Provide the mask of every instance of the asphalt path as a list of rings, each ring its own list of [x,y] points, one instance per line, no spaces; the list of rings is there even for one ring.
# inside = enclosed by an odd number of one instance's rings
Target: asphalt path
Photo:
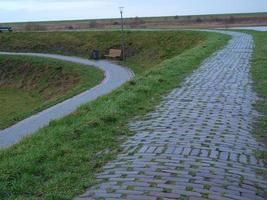
[[[52,121],[63,117],[75,111],[78,107],[112,91],[128,81],[133,78],[134,74],[131,70],[108,61],[96,61],[88,60],[83,58],[51,54],[33,53],[22,53],[0,52],[1,55],[10,55],[33,56],[47,58],[51,58],[65,61],[87,65],[89,67],[95,67],[101,70],[105,73],[105,77],[103,81],[98,85],[80,94],[62,102],[42,111],[19,122],[15,124],[10,127],[0,131],[0,148],[5,148],[9,147],[14,144],[18,143],[23,137],[30,135],[34,133],[39,129],[47,125]]]

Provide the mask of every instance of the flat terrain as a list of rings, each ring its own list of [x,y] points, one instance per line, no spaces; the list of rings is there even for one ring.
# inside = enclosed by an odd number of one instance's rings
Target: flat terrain
[[[137,76],[126,85],[106,96],[100,98],[95,101],[85,105],[69,116],[61,120],[51,123],[46,127],[42,129],[35,134],[16,145],[8,149],[0,151],[0,199],[69,199],[81,193],[88,187],[96,183],[95,175],[107,161],[114,159],[120,150],[120,143],[131,134],[127,123],[134,117],[141,115],[150,111],[159,103],[162,98],[174,88],[178,87],[187,75],[191,73],[203,60],[216,50],[226,44],[229,37],[213,33],[183,32],[176,32],[168,34],[176,34],[178,38],[187,37],[182,40],[174,40],[165,33],[154,33],[147,33],[147,40],[133,40],[138,44],[146,43],[154,35],[162,34],[162,41],[158,40],[155,45],[166,45],[161,47],[160,50],[170,52],[171,56],[168,53],[163,56],[158,55],[158,48],[146,50],[151,53],[152,60],[154,55],[158,56],[157,64],[154,64],[144,69],[136,65]],[[50,51],[58,51],[65,52],[59,48],[63,46],[61,42],[57,50],[51,47]],[[7,44],[1,35],[1,49],[3,44]],[[9,37],[9,41],[12,47],[12,39]],[[12,51],[20,47],[13,46]],[[71,48],[65,53],[72,53]],[[178,50],[172,51],[169,46]],[[151,59],[148,55],[144,59]],[[23,41],[31,41],[27,38]],[[40,51],[44,51],[40,45]],[[30,46],[31,42],[26,44]],[[99,40],[103,39],[102,35]],[[22,52],[25,48],[20,49]],[[86,55],[87,51],[82,54]],[[80,41],[78,37],[76,41]]]
[[[0,101],[1,105],[0,114],[0,129],[5,128],[35,113],[73,96],[100,83],[104,76],[102,72],[92,67],[87,67],[82,65],[50,59],[45,59],[33,57],[13,56],[6,56],[0,55]]]
[[[192,28],[221,28],[249,26],[260,26],[267,25],[267,13],[244,13],[242,14],[232,14],[210,15],[179,16],[153,17],[145,17],[125,18],[125,24],[126,28]],[[8,25],[14,27],[15,30],[20,31],[40,31],[63,30],[83,30],[90,29],[88,30],[103,29],[120,29],[120,19],[94,19],[88,20],[84,20],[62,21],[49,21],[37,22],[7,23],[3,25],[7,26]]]

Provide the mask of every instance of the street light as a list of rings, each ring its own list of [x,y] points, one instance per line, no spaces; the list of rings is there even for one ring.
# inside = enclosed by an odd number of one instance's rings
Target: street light
[[[119,7],[119,9],[121,16],[121,42],[122,56],[122,60],[125,60],[125,52],[124,37],[124,24],[123,15],[123,11],[124,7]]]

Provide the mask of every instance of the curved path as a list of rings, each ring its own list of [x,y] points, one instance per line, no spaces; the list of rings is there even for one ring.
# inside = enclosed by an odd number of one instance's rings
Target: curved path
[[[123,151],[117,158],[104,166],[104,171],[97,175],[98,184],[90,188],[75,200],[100,199],[114,199],[153,200],[164,199],[203,200],[207,199],[218,200],[264,200],[264,189],[267,189],[267,183],[262,176],[257,174],[256,170],[264,169],[263,164],[255,158],[254,151],[262,148],[252,136],[252,124],[257,116],[252,104],[258,99],[252,89],[249,72],[250,68],[250,60],[253,49],[253,37],[247,34],[235,32],[227,32],[219,31],[233,36],[227,46],[210,57],[190,76],[186,79],[182,87],[175,89],[163,99],[162,103],[152,112],[141,119],[130,123],[130,129],[136,134],[122,145]]]
[[[13,55],[34,56],[41,57],[50,58],[82,64],[90,66],[94,66],[100,69],[105,72],[105,78],[102,83],[93,88],[49,108],[21,121],[14,125],[6,129],[0,131],[0,148],[5,148],[10,146],[20,141],[24,136],[29,135],[35,132],[42,127],[48,124],[51,120],[59,119],[71,113],[76,110],[79,106],[95,99],[98,97],[108,93],[122,85],[124,83],[130,80],[133,76],[133,72],[128,69],[106,61],[93,61],[81,58],[75,57],[66,56],[50,54],[32,53],[22,53],[0,52],[0,54],[5,55]]]

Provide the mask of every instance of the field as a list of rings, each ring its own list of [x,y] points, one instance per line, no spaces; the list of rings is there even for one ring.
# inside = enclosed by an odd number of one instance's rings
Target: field
[[[5,128],[24,118],[44,109],[63,100],[80,93],[85,90],[94,86],[101,82],[104,77],[103,73],[99,70],[81,65],[68,63],[51,59],[46,59],[29,57],[13,56],[6,56],[0,55],[0,101],[1,105],[0,114],[0,129]]]
[[[189,28],[226,28],[230,27],[251,26],[260,26],[267,25],[267,13],[246,13],[242,14],[233,14],[211,15],[182,16],[153,17],[145,17],[125,18],[125,24],[126,28]],[[2,25],[8,26],[12,26],[17,31],[40,31],[63,30],[83,30],[90,29],[88,30],[101,29],[116,29],[120,28],[120,19],[93,19],[89,20],[60,21],[29,22],[15,23],[7,23]]]
[[[86,188],[95,183],[94,174],[99,171],[106,162],[114,158],[120,150],[119,144],[131,134],[127,127],[129,120],[137,116],[141,116],[152,109],[161,99],[165,95],[174,88],[179,86],[185,77],[198,67],[204,59],[216,50],[226,44],[229,37],[213,33],[203,33],[185,31],[181,32],[165,32],[163,38],[163,32],[157,32],[141,33],[148,36],[142,40],[134,40],[133,47],[140,43],[145,47],[125,63],[133,68],[137,73],[136,78],[110,94],[100,98],[79,108],[76,112],[62,119],[52,123],[35,134],[25,139],[20,143],[8,149],[0,151],[0,199],[15,199],[70,199],[79,194]],[[87,47],[85,52],[71,48],[66,50],[61,42],[57,49],[52,48],[48,51],[85,56],[88,52]],[[45,48],[41,45],[28,48],[12,45],[13,41],[10,37],[8,41],[11,45],[10,50],[38,50],[42,52]],[[145,45],[150,45],[150,38],[153,34],[161,36],[162,42],[154,42],[152,48]],[[23,38],[21,44],[26,45],[25,41],[36,40],[37,36],[32,35],[29,39],[25,35],[19,34],[13,38],[19,37]],[[98,37],[98,47],[110,47],[109,40],[103,42],[103,37]],[[142,52],[145,56],[142,62],[148,63],[147,67],[139,67],[138,55]],[[3,42],[6,48],[5,38],[1,37],[1,49]],[[134,33],[128,33],[128,38],[134,37]],[[149,58],[152,62],[155,56],[156,61],[150,64]],[[87,41],[87,46],[95,42]],[[177,34],[177,40],[171,40]],[[44,46],[46,40],[42,40]],[[171,48],[165,48],[169,44]],[[140,33],[135,33],[140,37]]]

